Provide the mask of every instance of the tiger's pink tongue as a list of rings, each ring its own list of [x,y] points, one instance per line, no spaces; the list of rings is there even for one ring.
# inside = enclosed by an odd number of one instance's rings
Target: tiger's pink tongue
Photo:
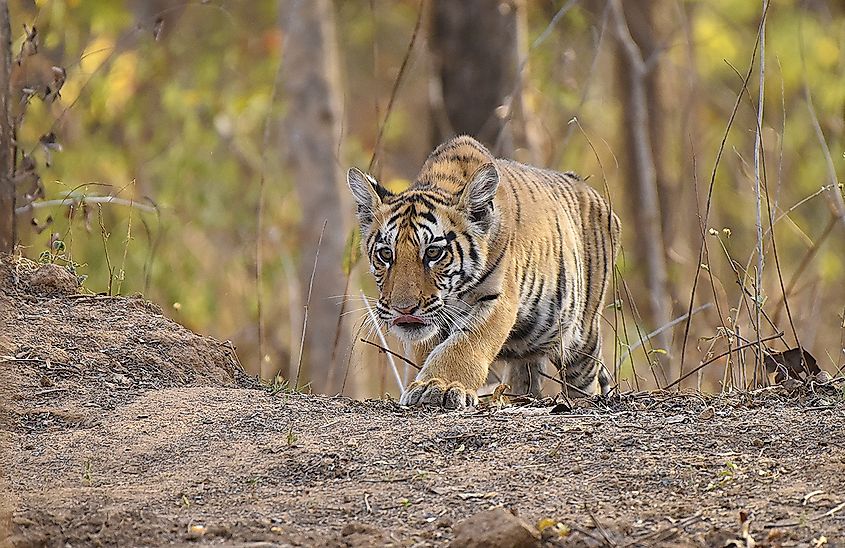
[[[403,315],[396,317],[393,321],[393,325],[421,324],[425,324],[425,321],[417,316],[411,315]]]

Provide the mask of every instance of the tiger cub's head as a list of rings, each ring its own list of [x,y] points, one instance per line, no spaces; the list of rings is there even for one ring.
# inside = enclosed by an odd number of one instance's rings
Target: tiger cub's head
[[[462,297],[480,281],[486,262],[491,228],[497,221],[493,201],[499,182],[498,172],[493,162],[486,162],[471,171],[462,169],[441,180],[444,174],[435,172],[405,191],[397,194],[389,192],[371,176],[355,168],[348,170],[347,181],[357,204],[357,212],[362,234],[363,248],[380,291],[376,309],[379,317],[396,335],[408,342],[421,342],[460,323]]]

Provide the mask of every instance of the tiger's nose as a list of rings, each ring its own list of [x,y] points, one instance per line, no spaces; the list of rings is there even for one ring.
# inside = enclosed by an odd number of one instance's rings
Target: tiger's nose
[[[400,306],[394,305],[393,308],[401,314],[406,315],[412,314],[416,310],[417,306],[416,304],[413,304],[409,306]],[[401,303],[404,304],[406,303]]]

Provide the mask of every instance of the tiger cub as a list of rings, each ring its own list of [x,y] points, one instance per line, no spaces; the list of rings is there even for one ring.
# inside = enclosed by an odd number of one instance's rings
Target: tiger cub
[[[397,195],[388,191],[371,176],[352,167],[346,177],[356,202],[364,249],[380,292],[376,308],[379,319],[406,344],[421,369],[415,380],[400,397],[403,405],[429,404],[449,408],[461,408],[478,404],[476,390],[485,383],[491,363],[500,359],[508,364],[507,382],[516,393],[541,394],[541,373],[550,361],[564,377],[570,393],[577,395],[607,394],[611,379],[600,359],[600,314],[619,245],[620,221],[600,194],[572,173],[562,173],[495,158],[481,143],[465,135],[442,144],[428,157],[413,185]]]

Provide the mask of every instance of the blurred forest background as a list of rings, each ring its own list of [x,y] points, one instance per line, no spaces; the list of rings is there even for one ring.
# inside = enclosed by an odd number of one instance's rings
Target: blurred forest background
[[[366,168],[396,191],[410,183],[432,146],[457,133],[473,133],[499,155],[554,169],[577,171],[608,194],[624,225],[615,296],[608,298],[605,357],[623,389],[664,387],[707,361],[719,358],[678,384],[710,390],[760,384],[757,336],[775,352],[800,344],[814,354],[822,368],[836,374],[845,362],[845,209],[840,179],[845,155],[845,6],[836,0],[372,0],[202,0],[8,0],[11,61],[0,81],[11,81],[7,107],[14,140],[1,143],[3,179],[15,182],[16,237],[21,255],[72,267],[93,292],[142,293],[183,325],[234,343],[246,371],[280,382],[298,377],[315,391],[364,396],[398,392],[397,383],[379,349],[356,342],[362,337],[382,344],[369,327],[357,331],[366,315],[359,293],[377,294],[365,265],[356,259],[352,205],[344,185],[347,166]],[[9,192],[0,195],[0,207],[10,208]],[[644,344],[642,337],[669,324]],[[301,346],[306,303],[307,331]]]

